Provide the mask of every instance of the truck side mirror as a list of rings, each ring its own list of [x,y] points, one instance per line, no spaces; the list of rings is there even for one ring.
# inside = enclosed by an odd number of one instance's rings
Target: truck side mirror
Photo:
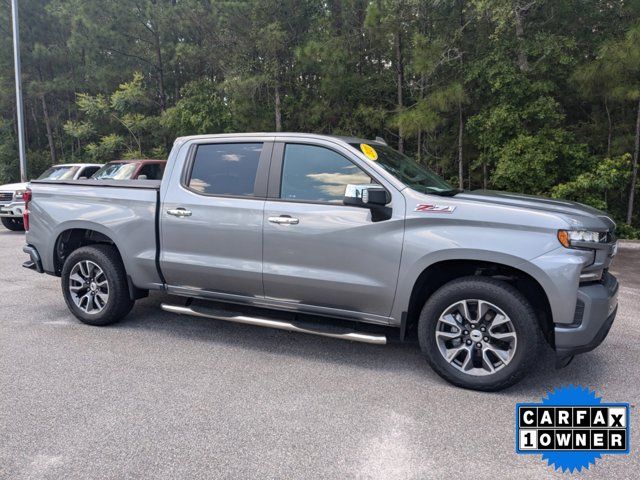
[[[389,219],[392,213],[392,209],[386,205],[391,202],[391,196],[382,186],[374,184],[363,184],[359,185],[353,184],[348,184],[345,190],[345,194],[343,202],[345,206],[351,206],[370,209],[372,216],[372,221],[376,222]]]

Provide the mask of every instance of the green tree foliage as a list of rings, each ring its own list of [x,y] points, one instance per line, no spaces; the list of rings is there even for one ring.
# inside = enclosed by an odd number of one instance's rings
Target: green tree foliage
[[[216,84],[209,79],[204,78],[187,84],[181,89],[181,96],[176,105],[168,109],[163,113],[160,121],[162,126],[174,135],[179,136],[212,133],[222,133],[228,131],[231,127],[231,117],[230,108],[219,95]]]
[[[54,162],[66,161],[106,161],[122,157],[166,155],[175,136],[204,133],[287,130],[381,137],[464,188],[492,188],[571,199],[606,209],[621,222],[621,231],[630,236],[640,225],[637,201],[637,169],[640,134],[640,2],[618,0],[214,0],[20,0],[25,110],[30,177]],[[10,8],[0,9],[0,183],[15,180],[18,174],[10,17]]]

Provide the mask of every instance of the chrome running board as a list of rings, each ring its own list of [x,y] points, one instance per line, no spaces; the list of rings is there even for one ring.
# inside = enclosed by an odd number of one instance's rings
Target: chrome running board
[[[386,335],[371,334],[358,332],[346,329],[329,329],[323,330],[321,326],[317,328],[309,328],[298,323],[240,314],[236,312],[226,311],[217,309],[207,312],[206,309],[195,309],[189,306],[172,305],[163,303],[161,306],[162,310],[173,313],[227,321],[237,323],[271,328],[302,333],[372,344],[383,345],[387,343]]]

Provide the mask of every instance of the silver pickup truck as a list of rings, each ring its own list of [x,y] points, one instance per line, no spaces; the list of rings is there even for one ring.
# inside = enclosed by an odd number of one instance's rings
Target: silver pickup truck
[[[33,181],[27,194],[25,267],[61,277],[63,296],[71,312],[85,324],[106,325],[121,320],[150,289],[186,297],[184,304],[162,304],[167,311],[383,345],[396,326],[400,338],[417,335],[421,349],[435,371],[454,385],[481,390],[498,390],[517,382],[535,362],[545,342],[555,350],[560,365],[602,343],[616,315],[618,282],[607,270],[616,252],[615,223],[604,213],[577,203],[487,191],[459,192],[436,175],[380,141],[306,134],[264,133],[195,136],[176,139],[162,181]]]

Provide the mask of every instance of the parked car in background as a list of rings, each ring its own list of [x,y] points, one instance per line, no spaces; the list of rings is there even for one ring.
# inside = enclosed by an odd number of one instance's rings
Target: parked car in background
[[[15,183],[0,186],[0,219],[6,228],[13,231],[24,231],[23,222],[24,203],[23,194],[27,187],[28,183]],[[37,178],[39,180],[74,180],[84,178],[89,178],[100,169],[101,164],[86,164],[65,164],[55,165],[49,168]]]
[[[160,180],[162,177],[166,163],[164,160],[144,159],[138,159],[134,160],[119,160],[110,162],[104,165],[93,175],[92,179],[109,180],[133,180],[137,179]]]

